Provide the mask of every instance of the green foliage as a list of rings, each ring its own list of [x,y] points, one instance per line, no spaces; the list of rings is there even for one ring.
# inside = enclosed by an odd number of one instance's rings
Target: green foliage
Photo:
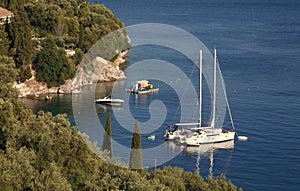
[[[57,50],[53,49],[43,49],[42,51],[37,54],[37,58],[35,63],[36,75],[37,80],[47,83],[49,87],[56,86],[58,86],[64,84],[65,80],[73,77],[75,73],[75,66],[71,63],[69,61],[66,56],[65,52],[61,49]]]
[[[226,176],[222,174],[218,178],[214,179],[210,177],[206,180],[205,180],[198,174],[194,174],[190,172],[187,172],[180,168],[167,166],[162,169],[163,170],[159,169],[156,171],[156,178],[159,183],[164,185],[172,190],[200,190],[207,191],[205,190],[222,191],[224,190],[229,191],[236,191],[237,187],[231,183],[232,182],[226,180]],[[242,190],[241,188],[238,190]]]
[[[133,135],[131,149],[130,159],[129,168],[134,169],[142,169],[143,167],[142,160],[143,160],[142,156],[141,139],[140,134],[140,130],[139,126],[138,121],[136,121]]]
[[[235,186],[222,175],[216,179],[209,178],[205,181],[197,174],[186,172],[179,168],[167,167],[161,170],[157,170],[155,180],[153,173],[145,170],[134,171],[107,163],[100,156],[114,164],[120,164],[116,159],[111,158],[87,141],[88,138],[80,134],[75,127],[71,127],[65,115],[54,115],[41,111],[34,115],[31,110],[25,109],[23,104],[18,98],[18,93],[12,86],[17,74],[15,67],[15,61],[24,79],[29,78],[29,67],[33,50],[31,46],[31,29],[37,37],[45,37],[45,39],[36,40],[36,44],[40,42],[43,47],[42,51],[38,51],[34,65],[41,80],[48,81],[50,85],[60,84],[74,73],[74,64],[70,64],[63,49],[58,49],[56,45],[72,47],[76,48],[76,55],[72,59],[75,63],[79,63],[83,55],[95,41],[104,35],[124,25],[103,5],[86,4],[84,0],[49,0],[45,1],[27,0],[25,6],[26,13],[23,8],[23,0],[2,0],[0,5],[13,11],[15,15],[11,25],[7,25],[4,33],[0,29],[0,39],[4,40],[0,48],[2,54],[7,50],[7,34],[10,41],[10,53],[13,58],[4,55],[0,55],[0,172],[0,180],[1,190],[236,190]],[[133,168],[142,168],[142,158],[140,133],[138,122],[136,122],[132,143],[131,160],[129,166]],[[113,49],[122,49],[126,43],[120,42],[116,38],[111,40]],[[43,14],[47,10],[54,18]],[[125,31],[120,35],[124,41]],[[28,23],[28,13],[31,27]],[[57,43],[56,39],[62,40]]]
[[[18,93],[13,87],[12,89],[12,84],[16,78],[17,72],[15,68],[15,65],[12,58],[5,56],[0,56],[0,111],[0,148],[4,149],[6,146],[7,136],[9,136],[9,129],[6,127],[9,127],[13,129],[17,123],[14,117],[18,117],[24,108],[23,104],[18,100]]]
[[[25,79],[30,79],[32,76],[30,66],[26,66],[25,70],[24,67],[20,67],[19,78],[20,82],[24,82],[27,80]]]
[[[86,142],[88,137],[80,135],[76,128],[70,126],[70,122],[66,119],[66,115],[60,115],[54,116],[50,113],[40,112],[33,114],[31,110],[25,109],[16,95],[2,94],[1,88],[0,101],[0,183],[2,190],[62,190],[103,190],[236,190],[236,188],[230,181],[226,181],[225,176],[221,176],[215,180],[210,178],[208,180],[204,180],[197,174],[186,172],[179,168],[167,167],[156,172],[156,179],[153,179],[153,173],[143,169],[139,171],[134,171],[107,163],[100,158],[98,154],[102,155],[99,150],[94,153],[88,146],[89,142]],[[6,87],[11,90],[9,86],[1,82],[0,87]],[[139,134],[138,125],[137,123],[136,133]]]
[[[14,13],[14,17],[12,19],[11,23],[7,24],[7,31],[10,42],[10,54],[13,56],[17,66],[21,66],[26,65],[31,63],[32,55],[33,54],[32,49],[31,32],[31,28],[29,20],[26,12],[24,8],[24,1],[22,0],[17,0],[12,2],[9,6],[13,13]]]
[[[141,149],[141,143],[140,130],[139,125],[137,120],[135,123],[135,126],[133,136],[131,148],[134,149]]]
[[[75,69],[75,66],[79,64],[85,53],[100,39],[104,36],[124,26],[115,16],[112,12],[103,5],[87,3],[85,0],[49,0],[45,1],[41,0],[30,0],[26,1],[22,0],[5,0],[0,2],[2,6],[7,8],[15,14],[11,23],[5,25],[5,31],[0,25],[0,41],[2,46],[0,48],[0,54],[9,55],[13,57],[19,72],[19,80],[24,81],[31,76],[28,66],[32,64],[41,68],[37,73],[37,79],[46,82],[50,86],[56,86],[64,83],[66,79],[72,77]],[[116,54],[116,50],[120,51],[129,48],[126,32],[112,39],[112,43],[111,48],[104,51],[104,55],[111,54]],[[41,59],[41,55],[45,56],[49,54],[49,50],[44,49],[51,49],[59,52],[51,55],[59,57],[52,60],[63,60],[66,64],[62,67],[60,62],[55,68],[53,65],[45,66],[45,63],[36,63]],[[65,62],[65,57],[57,50],[57,46],[63,49],[73,49],[77,53],[71,58],[67,58],[68,62]],[[41,50],[47,53],[40,53]],[[113,57],[103,57],[109,59]],[[54,62],[49,61],[50,64]]]
[[[0,83],[3,84],[11,83],[15,81],[17,75],[17,71],[15,69],[15,64],[12,58],[5,56],[0,55]]]
[[[105,134],[103,136],[103,140],[102,149],[103,151],[107,150],[109,152],[109,156],[112,157],[112,136],[111,121],[110,112],[108,112],[108,115],[105,128]]]
[[[46,39],[41,40],[41,45],[43,49],[51,49],[56,50],[57,48],[55,40],[53,36],[49,35],[48,35],[44,38]]]
[[[7,33],[5,31],[5,27],[4,27],[0,25],[0,45],[1,43],[0,49],[0,53],[1,55],[5,55],[8,56],[9,48],[9,41]]]
[[[118,29],[124,27],[123,23],[118,20],[112,12],[103,5],[86,3],[86,1],[74,1],[61,0],[59,1],[51,1],[47,4],[42,1],[34,2],[29,2],[25,4],[25,8],[30,19],[30,23],[37,33],[36,36],[44,37],[41,32],[45,31],[49,34],[62,37],[67,43],[67,38],[71,38],[75,40],[74,43],[75,47],[87,52],[95,42],[105,35]],[[119,50],[123,50],[120,47]]]
[[[27,3],[25,7],[26,10],[30,19],[30,24],[35,27],[37,27],[50,33],[54,35],[60,36],[64,34],[64,19],[63,17],[64,13],[62,9],[57,5],[52,3],[48,4],[45,4],[40,2],[38,3]]]
[[[84,58],[84,54],[82,50],[80,49],[76,49],[75,55],[73,55],[72,60],[73,58],[73,62],[77,65],[79,65],[83,58]]]
[[[92,45],[102,37],[124,26],[123,23],[118,20],[117,19],[113,13],[103,5],[93,4],[88,4],[81,6],[81,7],[79,11],[79,18],[78,18],[80,26],[80,30],[78,46],[85,52],[90,49]],[[123,50],[120,46],[118,50]],[[118,40],[122,41],[125,39],[120,39]]]
[[[10,0],[1,0],[0,2],[0,6],[5,8],[9,8],[8,7]]]

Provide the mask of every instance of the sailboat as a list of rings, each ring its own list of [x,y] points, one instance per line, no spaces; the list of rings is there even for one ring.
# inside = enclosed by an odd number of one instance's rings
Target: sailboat
[[[199,114],[199,120],[198,127],[191,128],[192,131],[193,129],[193,133],[187,135],[185,141],[187,145],[194,146],[198,146],[202,144],[215,143],[223,142],[227,141],[234,140],[235,135],[235,131],[228,131],[230,130],[223,131],[222,126],[217,128],[216,123],[216,111],[217,81],[217,73],[217,64],[216,49],[214,49],[214,59],[213,86],[213,103],[212,120],[209,126],[207,127],[202,127],[201,123],[202,119],[201,120],[202,112],[202,58],[202,50],[200,50],[200,87]],[[224,84],[222,84],[223,86],[226,102],[227,107],[231,121],[231,123],[234,130],[234,126],[230,109],[228,102]]]

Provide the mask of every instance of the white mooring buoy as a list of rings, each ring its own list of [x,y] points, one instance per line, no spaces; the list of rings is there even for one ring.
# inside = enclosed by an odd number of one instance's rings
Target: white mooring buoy
[[[248,137],[244,136],[238,136],[238,140],[243,141],[247,141],[248,139]]]

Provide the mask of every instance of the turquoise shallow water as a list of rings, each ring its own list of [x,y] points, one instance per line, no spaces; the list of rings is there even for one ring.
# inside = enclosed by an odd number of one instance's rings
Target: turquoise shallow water
[[[196,0],[170,0],[162,1],[156,0],[148,1],[126,0],[128,1],[105,0],[100,2],[108,6],[126,25],[151,22],[169,24],[179,27],[191,33],[203,41],[210,50],[217,46],[218,54],[236,127],[240,135],[245,135],[249,137],[249,141],[245,142],[236,141],[232,149],[216,149],[213,153],[214,162],[213,171],[214,177],[224,172],[231,181],[245,190],[297,190],[300,185],[300,126],[299,122],[300,104],[300,63],[300,3],[296,1],[287,1],[281,0],[273,1],[265,0],[261,1],[217,0],[208,1]],[[162,136],[166,125],[174,122],[178,118],[176,110],[179,99],[168,85],[158,81],[153,82],[160,85],[161,89],[159,93],[144,97],[138,97],[130,96],[129,101],[125,107],[129,107],[133,117],[143,122],[150,120],[149,105],[155,100],[161,100],[165,105],[168,112],[162,127],[156,130],[157,140],[149,143],[143,135],[143,148],[148,148],[165,143],[166,151],[171,153],[175,150],[180,150],[181,148],[163,142]],[[129,54],[127,67],[138,61],[151,58],[166,60],[172,63],[190,63],[188,59],[172,50],[149,46],[150,47],[134,48]],[[36,111],[40,109],[51,111],[55,113],[66,113],[74,125],[74,115],[72,111],[72,96],[68,95],[53,96],[55,98],[50,102],[33,101],[24,99],[25,104]],[[178,166],[194,172],[196,168],[197,154],[184,151],[164,165]],[[130,132],[121,126],[112,118],[113,134],[118,142],[128,147],[131,143]],[[205,177],[209,174],[211,152],[200,155],[200,173]],[[89,124],[81,130],[88,133],[93,141],[97,141],[99,134],[95,124]],[[96,97],[101,96],[111,89],[112,83],[98,85],[96,89]],[[106,115],[110,108],[95,106],[102,125],[105,123]],[[188,75],[193,69],[192,64],[188,64],[182,68]],[[196,85],[197,81],[196,74],[192,79]],[[128,82],[118,82],[120,86]],[[146,159],[151,162],[153,158]]]

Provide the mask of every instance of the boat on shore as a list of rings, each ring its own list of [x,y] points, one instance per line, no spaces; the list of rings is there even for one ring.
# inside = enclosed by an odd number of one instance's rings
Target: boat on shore
[[[114,106],[119,106],[123,105],[124,101],[125,100],[115,98],[111,98],[111,96],[109,95],[102,98],[100,98],[96,100],[95,99],[95,103],[107,105]]]
[[[130,89],[126,89],[125,92],[137,94],[149,94],[154,93],[159,91],[159,88],[154,88],[152,84],[150,84],[148,80],[142,80],[138,81],[135,81],[133,84],[132,88]]]

